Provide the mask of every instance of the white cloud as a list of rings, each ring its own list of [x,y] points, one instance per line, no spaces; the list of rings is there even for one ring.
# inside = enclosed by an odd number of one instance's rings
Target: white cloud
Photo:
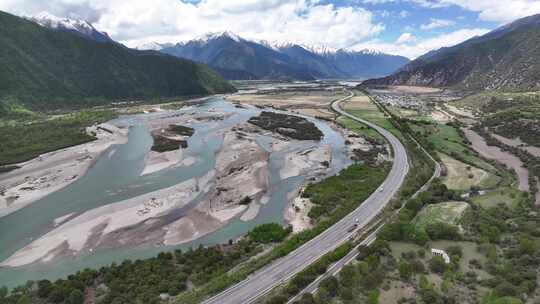
[[[372,49],[379,50],[386,53],[405,56],[409,58],[413,59],[430,51],[444,47],[452,46],[460,43],[475,36],[479,36],[487,33],[490,30],[484,29],[462,29],[449,33],[440,35],[432,38],[420,40],[408,40],[401,35],[394,43],[386,43],[379,40],[373,40],[355,45],[353,48],[357,50],[366,49]]]
[[[420,28],[423,30],[430,30],[438,28],[447,27],[452,26],[456,24],[456,22],[452,20],[442,19],[430,18],[430,23],[421,25]]]
[[[410,16],[410,14],[407,10],[403,10],[399,12],[399,16],[402,18],[406,18],[406,17]]]
[[[509,22],[519,18],[535,14],[540,13],[540,0],[509,0],[505,1],[497,0],[440,0],[440,2],[457,5],[471,11],[479,12],[480,19],[488,21],[503,22]]]
[[[295,42],[309,44],[325,44],[335,47],[345,47],[373,37],[384,29],[383,25],[375,23],[371,12],[360,7],[344,6],[337,7],[331,4],[323,4],[318,0],[205,0],[195,3],[177,0],[61,0],[0,0],[0,9],[17,14],[32,15],[46,11],[58,16],[77,16],[89,19],[101,30],[107,31],[113,38],[129,45],[135,45],[151,41],[166,42],[187,40],[208,33],[228,30],[247,38]]]
[[[479,13],[479,19],[486,21],[491,21],[505,23],[527,16],[540,13],[540,0],[404,0],[424,7],[433,8],[438,8],[456,5],[461,7],[467,10]]]
[[[400,44],[414,42],[416,39],[416,37],[410,33],[403,33],[396,41],[397,44]]]
[[[400,1],[398,0],[362,0],[361,2],[365,4],[375,4],[373,5],[388,3],[392,3]]]

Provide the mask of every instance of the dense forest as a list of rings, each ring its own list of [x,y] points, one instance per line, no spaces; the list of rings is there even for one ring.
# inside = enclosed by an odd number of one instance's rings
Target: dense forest
[[[0,101],[12,98],[34,109],[68,108],[110,103],[111,100],[138,99],[192,95],[202,95],[235,91],[234,88],[219,75],[204,65],[171,56],[149,51],[144,52],[129,49],[117,43],[100,43],[66,32],[50,30],[30,21],[2,12],[0,12],[0,94]]]

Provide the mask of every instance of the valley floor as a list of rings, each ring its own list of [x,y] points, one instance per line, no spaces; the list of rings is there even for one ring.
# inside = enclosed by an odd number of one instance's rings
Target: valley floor
[[[270,155],[277,152],[284,158],[277,174],[281,180],[302,176],[307,180],[319,180],[331,171],[333,149],[329,144],[315,145],[306,145],[247,123],[237,123],[225,128],[218,127],[219,123],[228,119],[234,120],[236,114],[211,109],[207,112],[197,112],[186,104],[182,115],[178,115],[172,110],[155,106],[152,114],[139,116],[143,124],[151,133],[163,134],[164,130],[173,125],[192,126],[207,124],[209,128],[217,128],[211,133],[223,138],[222,148],[216,151],[214,167],[202,176],[190,179],[176,185],[79,213],[69,213],[54,220],[55,228],[18,251],[0,265],[6,267],[18,267],[38,262],[48,262],[63,257],[92,253],[100,248],[130,247],[143,245],[164,246],[178,245],[199,238],[219,229],[235,218],[245,222],[253,220],[270,199]],[[17,194],[21,201],[27,198],[21,192],[40,191],[27,189],[25,182],[30,184],[37,179],[44,184],[48,178],[62,181],[66,178],[62,174],[72,176],[72,182],[82,175],[101,153],[113,145],[126,143],[128,129],[122,129],[110,124],[102,124],[87,131],[96,133],[98,140],[87,144],[52,153],[30,161],[21,168],[0,176],[2,180],[11,185],[11,181],[23,179],[25,183],[7,187],[5,194],[9,197]],[[202,160],[195,156],[185,155],[182,149],[162,153],[151,151],[146,155],[141,175],[150,177],[164,171],[190,167]],[[285,220],[292,225],[293,231],[299,232],[312,226],[308,214],[312,208],[309,200],[299,198],[300,193],[299,188],[287,194],[289,203],[283,212]],[[337,125],[330,123],[332,131],[347,137],[348,143],[342,153],[353,156],[353,149],[369,151],[373,145],[361,137],[352,135]],[[312,92],[311,107],[322,108],[338,95],[325,93],[320,96]],[[64,181],[56,187],[48,183],[48,192],[41,190],[40,195],[28,196],[34,201],[69,184]],[[259,139],[261,135],[269,139],[268,146],[261,145]],[[292,98],[281,102],[294,105],[298,99]],[[249,101],[237,107],[252,107]],[[110,148],[109,154],[101,157],[111,157],[115,150]],[[240,97],[257,100],[258,96]],[[64,166],[76,171],[63,170]],[[228,99],[239,99],[235,95]]]

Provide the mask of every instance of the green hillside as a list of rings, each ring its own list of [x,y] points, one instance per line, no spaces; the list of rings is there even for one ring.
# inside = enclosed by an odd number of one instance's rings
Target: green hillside
[[[15,100],[35,109],[44,109],[74,107],[107,103],[113,100],[171,97],[186,95],[201,95],[234,91],[233,87],[220,76],[206,66],[200,64],[151,51],[144,52],[129,49],[119,44],[95,42],[66,32],[56,31],[44,28],[32,22],[0,11],[0,89],[0,100]]]

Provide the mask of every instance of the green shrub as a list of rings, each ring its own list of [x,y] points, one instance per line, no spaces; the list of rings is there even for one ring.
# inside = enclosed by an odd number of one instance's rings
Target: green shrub
[[[248,236],[254,241],[261,243],[281,242],[289,235],[291,231],[291,227],[284,228],[280,225],[276,223],[266,223],[268,224],[263,224],[256,227],[248,233]]]
[[[429,260],[429,267],[432,272],[440,274],[444,273],[444,272],[446,269],[446,265],[444,259],[440,256],[435,256]]]

